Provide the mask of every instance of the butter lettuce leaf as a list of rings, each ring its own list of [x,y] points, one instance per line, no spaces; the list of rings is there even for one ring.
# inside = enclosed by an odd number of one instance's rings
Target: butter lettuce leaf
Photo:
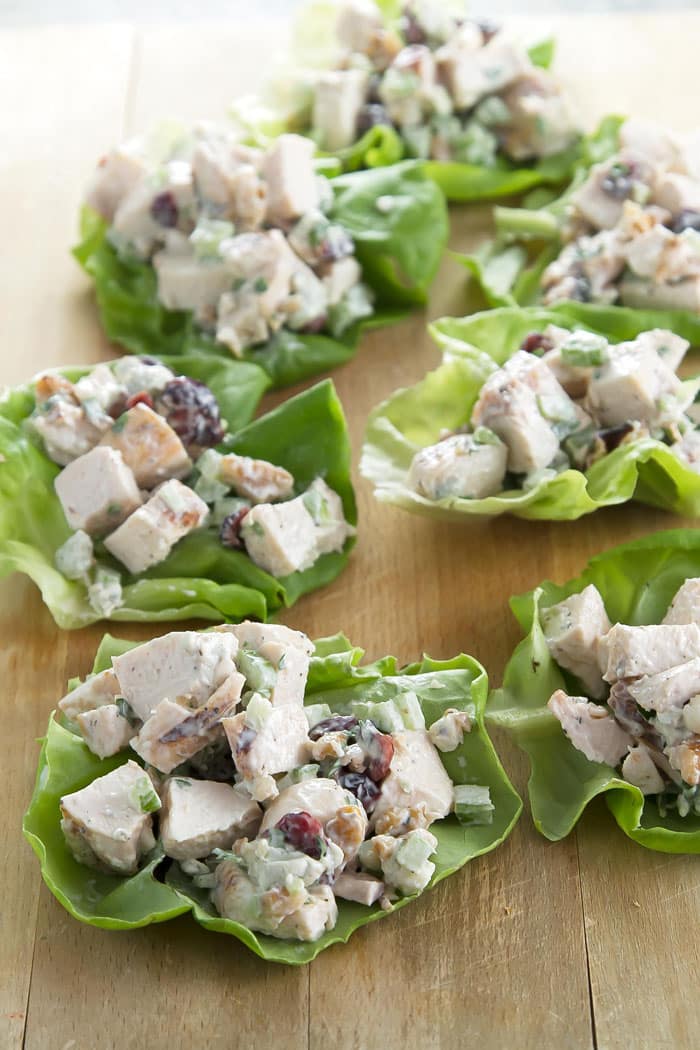
[[[511,599],[512,609],[525,635],[505,669],[503,686],[490,694],[486,722],[506,729],[528,755],[532,766],[528,789],[533,818],[538,830],[550,840],[560,840],[572,830],[589,801],[601,793],[623,832],[644,847],[670,853],[700,853],[700,817],[693,815],[683,818],[672,811],[661,817],[654,797],[644,797],[638,788],[622,780],[612,767],[590,761],[572,745],[545,705],[554,690],[561,688],[583,692],[581,685],[562,671],[549,654],[539,621],[540,611],[593,583],[600,591],[612,623],[618,621],[634,625],[660,623],[676,591],[686,578],[700,576],[700,534],[695,530],[668,530],[609,550],[593,558],[580,576],[560,586],[547,580],[531,592]]]
[[[290,470],[301,492],[319,475],[341,496],[347,520],[353,524],[358,520],[350,476],[350,447],[343,410],[331,381],[325,380],[253,422],[242,425],[250,418],[269,379],[257,366],[214,356],[192,354],[162,359],[178,372],[206,382],[218,399],[230,430],[219,449],[269,460]],[[138,577],[130,577],[123,566],[113,561],[123,578],[123,604],[109,619],[127,621],[162,621],[196,619],[236,621],[250,616],[262,620],[306,593],[332,581],[344,569],[355,539],[349,538],[342,552],[322,555],[310,569],[277,579],[256,566],[243,551],[223,548],[213,527],[190,534],[177,544],[167,559]],[[64,577],[54,566],[55,552],[71,535],[53,486],[60,470],[34,441],[25,424],[34,406],[32,385],[9,390],[0,400],[0,577],[23,571],[36,583],[57,624],[64,629],[79,628],[100,619],[89,604],[85,584]],[[75,380],[90,369],[65,369],[64,374]]]
[[[521,208],[498,207],[493,211],[497,237],[481,244],[474,252],[457,257],[471,274],[489,306],[533,306],[542,303],[540,279],[547,266],[557,257],[563,246],[560,231],[570,197],[587,176],[592,165],[607,160],[619,147],[619,130],[625,118],[610,116],[603,119],[595,133],[584,140],[581,156],[571,176],[571,181],[560,196],[540,203],[537,194],[532,194]],[[621,305],[588,303],[566,300],[556,306],[567,311],[574,322],[591,325],[619,340],[632,338],[635,332],[659,327],[672,330],[696,346],[700,346],[700,316],[690,311],[634,308]]]
[[[363,268],[363,278],[375,295],[374,314],[352,325],[339,337],[280,329],[263,345],[244,351],[244,359],[263,368],[275,388],[297,383],[348,361],[355,353],[363,330],[395,321],[409,309],[424,303],[448,239],[447,209],[442,193],[425,175],[421,165],[410,161],[376,172],[361,171],[330,180],[335,199],[329,215],[348,229],[355,239],[356,255]],[[74,249],[74,256],[93,281],[100,318],[108,338],[128,351],[141,354],[189,354],[231,357],[229,350],[197,326],[190,311],[169,311],[158,302],[156,273],[150,263],[120,256],[108,238],[108,224],[91,209],[82,208],[79,244]],[[377,197],[384,197],[388,208],[377,207]]]
[[[529,489],[512,489],[479,500],[448,496],[432,501],[408,486],[408,474],[414,455],[423,447],[436,443],[443,429],[453,430],[468,423],[479,392],[488,375],[516,352],[526,334],[544,329],[550,323],[571,329],[580,327],[601,334],[613,342],[632,338],[651,325],[636,311],[630,311],[625,324],[619,323],[609,331],[602,315],[573,312],[568,305],[549,309],[505,307],[461,318],[443,318],[431,324],[431,332],[443,351],[443,363],[414,386],[398,390],[371,412],[365,433],[360,466],[361,473],[374,484],[377,499],[423,515],[458,521],[474,515],[498,515],[506,513],[529,519],[571,520],[603,507],[634,500],[691,517],[700,513],[700,476],[684,465],[664,444],[649,437],[620,446],[584,472],[568,469],[554,476],[545,476]]]
[[[332,944],[347,941],[355,929],[388,916],[379,905],[369,908],[338,899],[339,915],[337,926],[314,943],[288,942],[257,933],[216,914],[205,891],[197,889],[176,863],[165,860],[158,846],[139,874],[128,878],[98,874],[74,861],[60,830],[59,799],[131,758],[128,751],[105,761],[94,757],[81,739],[62,727],[52,715],[42,747],[35,789],[22,828],[39,859],[44,882],[65,908],[78,920],[105,929],[127,929],[170,919],[188,911],[205,928],[236,937],[259,956],[270,961],[292,964],[307,963]],[[307,703],[326,703],[336,711],[354,699],[386,700],[409,690],[417,695],[429,725],[449,707],[475,706],[476,722],[457,751],[441,755],[449,775],[455,782],[488,785],[495,808],[492,825],[462,827],[453,816],[431,826],[439,842],[431,886],[455,872],[468,861],[497,847],[509,835],[521,812],[522,802],[507,778],[489,738],[483,719],[488,690],[486,672],[475,660],[463,654],[447,661],[427,658],[399,669],[391,656],[361,667],[362,652],[341,635],[317,641],[306,696]],[[110,665],[111,657],[137,644],[105,636],[100,646],[93,670],[97,672]],[[395,903],[393,911],[410,904],[414,897],[406,897]]]

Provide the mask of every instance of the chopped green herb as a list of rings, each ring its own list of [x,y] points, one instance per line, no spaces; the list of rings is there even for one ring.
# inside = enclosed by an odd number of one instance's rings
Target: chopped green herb
[[[261,294],[268,290],[268,283],[266,279],[262,277],[258,277],[254,282],[253,286],[255,293]]]

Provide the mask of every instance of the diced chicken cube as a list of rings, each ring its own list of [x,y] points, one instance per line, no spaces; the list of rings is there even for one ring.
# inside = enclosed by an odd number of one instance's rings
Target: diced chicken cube
[[[102,438],[100,444],[113,448],[120,452],[126,465],[131,469],[139,487],[150,489],[171,478],[183,478],[192,470],[192,463],[178,435],[164,418],[144,403],[138,403],[122,415]]]
[[[113,658],[113,668],[118,680],[118,688],[137,716],[144,722],[151,717],[160,701],[165,698],[178,703],[189,709],[198,709],[236,671],[235,658],[238,651],[238,639],[230,632],[175,631],[156,638]]]
[[[266,188],[259,175],[257,167],[235,142],[225,137],[208,136],[199,140],[192,156],[192,164],[195,181],[201,197],[215,205],[217,213],[234,223],[238,230],[253,230],[258,228],[264,220],[266,204]]]
[[[627,683],[628,692],[641,708],[659,713],[671,712],[680,708],[700,691],[700,657],[696,657],[686,662],[655,673],[646,675],[635,681]]]
[[[592,761],[616,767],[629,748],[635,744],[633,738],[620,728],[607,709],[582,697],[569,696],[562,690],[557,690],[548,701],[549,710],[559,722],[564,732],[574,747]]]
[[[58,704],[58,708],[68,719],[75,720],[80,713],[91,712],[98,707],[114,704],[115,698],[121,695],[121,689],[115,673],[111,667],[97,674],[92,675],[61,699]]]
[[[656,674],[691,660],[700,654],[700,628],[695,624],[630,626],[618,623],[610,629],[600,649],[604,680],[611,683],[618,680]]]
[[[224,718],[231,715],[239,702],[244,681],[243,676],[234,671],[203,705],[192,711],[167,699],[161,701],[150,718],[145,722],[138,735],[131,742],[131,746],[147,762],[163,773],[169,773],[176,767],[189,759],[214,741]]]
[[[246,645],[251,648],[258,649],[268,642],[276,642],[282,645],[295,647],[310,656],[314,654],[315,648],[313,643],[303,632],[294,630],[283,625],[273,624],[264,624],[251,621],[245,621],[236,625],[223,625],[220,629],[231,633],[237,638],[240,645]]]
[[[266,153],[264,163],[264,174],[267,181],[267,202],[266,219],[270,224],[283,226],[319,205],[319,191],[313,163],[314,145],[311,140],[298,135],[282,134]]]
[[[336,897],[370,907],[379,901],[384,896],[385,887],[382,881],[371,875],[361,872],[343,872],[334,879],[333,890]]]
[[[126,747],[136,733],[136,729],[132,726],[116,704],[107,704],[94,709],[77,714],[76,720],[82,736],[90,750],[100,758],[113,756]]]
[[[73,529],[82,530],[92,535],[99,535],[119,525],[142,504],[141,495],[133,473],[125,463],[120,452],[111,448],[98,446],[67,465],[55,480],[54,486],[68,523]]]
[[[129,761],[108,774],[98,778],[84,788],[63,797],[60,803],[62,817],[61,826],[70,850],[78,861],[89,866],[123,875],[134,874],[143,855],[155,846],[151,814],[161,806],[146,772],[135,761]]]
[[[457,110],[472,108],[482,95],[489,91],[489,84],[484,71],[477,59],[482,49],[483,39],[482,33],[474,23],[466,22],[451,34],[449,39],[436,53],[437,70],[440,79],[447,89]]]
[[[160,835],[166,855],[180,861],[206,857],[215,849],[230,849],[236,839],[255,835],[263,813],[258,805],[228,784],[212,781],[195,780],[189,777],[173,777],[167,780],[162,793],[163,808],[160,819]]]
[[[254,650],[243,647],[239,650],[239,666],[246,673],[246,660],[250,652],[253,661],[261,657],[271,668],[271,684],[269,688],[269,701],[274,706],[282,706],[288,704],[303,706],[304,696],[310,661],[306,652],[294,645],[289,645],[272,640],[263,642]],[[249,680],[249,687],[260,688],[255,684],[251,684]]]
[[[594,372],[589,385],[586,406],[593,416],[604,426],[613,426],[633,419],[652,424],[668,413],[673,402],[677,400],[682,389],[680,381],[651,347],[629,348],[622,344],[610,348],[608,362]],[[680,414],[681,409],[674,413]]]
[[[252,508],[244,518],[241,529],[241,535],[248,554],[254,563],[272,575],[279,578],[310,567],[317,560],[317,552],[314,521],[301,496],[280,504],[260,504]]]
[[[42,404],[39,410],[31,418],[31,426],[42,439],[47,455],[57,464],[65,466],[90,451],[99,441],[103,432],[112,422],[108,415],[89,418],[83,406],[62,397],[54,397]]]
[[[700,184],[697,179],[681,174],[667,172],[657,179],[654,185],[653,199],[657,205],[669,211],[674,217],[684,210],[700,212]]]
[[[246,711],[222,721],[229,741],[235,765],[239,773],[246,779],[286,772],[306,762],[309,754],[308,725],[302,708],[289,704],[270,708],[269,715],[259,729],[252,729],[246,722]]]
[[[664,782],[650,754],[649,749],[641,743],[631,748],[627,756],[622,763],[621,772],[624,779],[639,788],[644,795],[652,795],[661,793],[664,789]]]
[[[167,231],[174,228],[185,229],[192,227],[191,216],[195,206],[194,186],[191,165],[187,162],[177,160],[168,162],[163,168],[163,177],[156,188],[150,180],[139,181],[120,203],[114,215],[112,227],[115,237],[130,245],[133,251],[144,257],[148,257],[156,245],[164,241]]]
[[[327,151],[336,151],[350,146],[358,136],[358,119],[366,100],[369,80],[367,71],[359,69],[325,71],[319,75],[315,83],[312,124],[320,148]]]
[[[409,485],[430,499],[441,499],[445,497],[480,499],[498,492],[502,487],[508,455],[507,446],[494,435],[494,443],[480,444],[472,434],[457,434],[421,450],[414,456],[409,473]]]
[[[287,470],[263,460],[259,460],[233,453],[222,455],[220,462],[219,478],[225,484],[233,488],[236,494],[255,503],[262,503],[285,500],[293,495],[294,478]]]
[[[676,593],[662,622],[666,625],[700,624],[700,578],[687,578]]]
[[[315,544],[317,555],[342,551],[346,541],[356,530],[345,521],[343,504],[340,496],[326,484],[322,478],[317,478],[300,498],[311,514],[315,527]]]
[[[86,203],[105,219],[111,222],[120,203],[149,172],[143,156],[139,154],[137,143],[127,143],[110,151],[101,161],[92,179],[86,195]]]
[[[476,427],[483,425],[495,432],[508,447],[508,469],[516,473],[526,473],[548,466],[558,452],[560,439],[551,423],[557,420],[567,424],[573,430],[578,426],[576,407],[557,382],[551,371],[543,361],[523,351],[518,351],[503,367],[494,371],[485,382],[472,412],[472,424]]]
[[[690,345],[687,340],[669,330],[657,328],[642,332],[631,342],[619,345],[643,351],[653,350],[668,369],[673,372],[677,371]]]
[[[126,566],[130,573],[137,574],[164,560],[178,541],[205,523],[209,512],[207,506],[196,493],[175,478],[166,482],[115,531],[103,541],[109,552]]]
[[[341,5],[336,21],[335,34],[340,45],[352,53],[369,53],[372,48],[374,39],[384,28],[383,16],[377,5],[371,0],[349,0]]]
[[[622,149],[628,149],[638,155],[647,158],[648,162],[656,168],[674,168],[680,158],[680,151],[679,144],[673,135],[659,125],[641,118],[634,117],[626,119],[619,132],[619,141]]]
[[[420,827],[427,828],[435,821],[448,815],[453,805],[453,785],[426,730],[400,732],[393,735],[394,751],[389,771],[382,783],[381,792],[371,817],[371,824],[378,834],[386,833],[400,835],[410,828]]]
[[[231,283],[242,282],[239,294],[253,294],[258,305],[258,312],[265,318],[271,317],[290,293],[292,277],[297,269],[304,265],[290,247],[282,232],[276,228],[264,232],[243,234],[223,242],[220,249],[231,275]]]
[[[198,260],[194,254],[183,254],[160,251],[153,256],[153,263],[158,281],[158,299],[169,310],[192,310],[199,321],[206,323],[215,315],[219,299],[230,290],[233,280],[230,267],[225,259],[214,259]]]
[[[510,114],[507,124],[497,129],[504,151],[514,160],[524,160],[552,155],[563,150],[572,143],[578,131],[567,98],[550,75],[534,67],[528,74],[517,78],[501,97]]]
[[[653,171],[649,164],[639,155],[624,151],[616,154],[610,159],[593,166],[586,180],[572,195],[571,203],[578,213],[587,222],[598,230],[611,229],[616,226],[622,217],[626,199],[631,196],[636,186],[647,191],[653,177]],[[628,191],[621,195],[618,189],[623,177]]]
[[[392,122],[400,127],[412,127],[420,124],[430,107],[430,103],[436,88],[436,65],[434,55],[427,46],[419,44],[406,46],[398,54],[387,71],[379,87],[379,96]]]
[[[583,682],[591,696],[600,698],[606,694],[599,663],[600,640],[610,629],[610,624],[601,595],[595,586],[590,584],[582,591],[543,611],[541,618],[547,645],[552,656],[561,667],[570,671]]]

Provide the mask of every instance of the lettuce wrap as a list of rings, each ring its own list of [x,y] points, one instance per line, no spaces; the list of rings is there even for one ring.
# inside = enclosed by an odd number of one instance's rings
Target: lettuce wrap
[[[347,520],[356,522],[355,500],[350,478],[350,446],[342,408],[331,381],[327,379],[251,423],[247,424],[269,379],[256,365],[196,353],[158,359],[176,372],[204,382],[213,391],[229,429],[220,450],[267,459],[290,470],[298,486],[305,488],[319,475],[341,496]],[[163,621],[196,618],[214,620],[265,619],[276,610],[297,600],[302,594],[329,583],[345,566],[354,541],[349,538],[342,552],[322,555],[310,569],[277,580],[254,564],[243,551],[222,547],[215,529],[204,528],[183,538],[163,562],[135,578],[124,574],[124,603],[110,618],[131,621]],[[72,535],[53,486],[60,470],[30,434],[25,424],[34,407],[33,384],[6,391],[0,399],[0,577],[16,571],[26,573],[37,585],[58,626],[65,629],[79,628],[100,619],[89,603],[84,582],[66,578],[54,565],[55,551]],[[63,369],[68,379],[76,380],[90,368]],[[99,561],[118,566],[107,555]]]
[[[265,960],[290,964],[304,964],[333,943],[345,942],[358,927],[388,916],[378,904],[370,908],[340,900],[337,926],[314,943],[287,942],[254,932],[215,913],[206,893],[192,884],[175,863],[166,870],[158,845],[139,874],[126,878],[98,873],[77,863],[68,849],[60,828],[59,798],[78,789],[128,760],[128,752],[102,761],[92,754],[82,740],[61,726],[52,715],[43,743],[33,798],[24,820],[24,833],[39,858],[44,881],[63,906],[79,921],[110,930],[131,929],[190,913],[205,928],[232,935]],[[495,807],[492,824],[461,826],[453,815],[431,826],[439,841],[431,886],[447,877],[473,858],[494,849],[507,837],[521,812],[522,803],[503,770],[483,724],[488,687],[486,672],[476,661],[465,655],[442,661],[426,658],[400,669],[392,656],[366,665],[359,665],[364,652],[339,635],[316,642],[304,702],[328,704],[334,712],[355,699],[381,701],[410,690],[416,694],[429,725],[449,707],[474,706],[475,723],[458,750],[441,755],[453,782],[487,784]],[[110,667],[111,657],[137,645],[106,635],[98,649],[94,672]],[[402,897],[392,910],[408,905],[415,897]]]
[[[363,279],[375,295],[374,313],[368,319],[356,322],[339,337],[280,329],[264,344],[244,351],[244,357],[264,369],[275,388],[291,385],[346,362],[354,355],[363,329],[392,322],[413,307],[423,304],[440,262],[448,237],[447,211],[442,193],[415,162],[405,162],[390,169],[349,174],[330,180],[335,200],[329,215],[353,236],[357,261],[362,265]],[[229,355],[229,350],[196,326],[190,311],[169,311],[158,302],[156,273],[149,263],[119,255],[108,237],[108,223],[87,207],[81,213],[80,242],[73,251],[77,260],[94,282],[99,315],[108,338],[130,352],[142,354],[190,354]],[[384,211],[375,204],[380,197],[392,202]]]
[[[553,324],[570,329],[581,328],[606,336],[612,343],[633,338],[648,327],[646,316],[637,311],[627,311],[624,325],[620,317],[612,330],[602,323],[604,318],[578,316],[567,304],[549,309],[506,307],[461,318],[443,318],[430,325],[431,333],[443,351],[443,363],[417,384],[397,391],[372,411],[366,428],[360,470],[374,484],[376,498],[419,514],[457,521],[476,515],[498,515],[506,513],[529,519],[571,520],[603,507],[634,500],[690,517],[700,513],[700,476],[679,461],[666,445],[649,437],[621,445],[585,471],[567,469],[553,477],[545,477],[526,489],[511,489],[479,500],[451,496],[429,500],[408,485],[408,473],[413,457],[420,449],[437,441],[443,429],[454,430],[467,423],[484,381],[497,365],[501,365],[517,350],[525,336]]]
[[[670,530],[608,550],[592,559],[580,576],[561,585],[546,581],[530,593],[513,598],[510,605],[526,637],[517,647],[504,672],[503,686],[491,693],[486,720],[509,731],[530,758],[529,798],[536,828],[550,840],[560,840],[572,830],[590,800],[602,793],[619,826],[629,837],[648,848],[670,853],[700,853],[700,817],[692,814],[682,819],[677,812],[668,810],[662,818],[654,797],[645,797],[638,788],[620,778],[612,767],[590,761],[572,746],[546,705],[551,693],[576,681],[558,667],[548,650],[539,621],[539,611],[594,583],[600,592],[611,620],[633,625],[660,623],[674,594],[686,578],[700,576],[700,534],[694,530]]]
[[[262,143],[287,130],[306,135],[311,135],[306,92],[303,86],[294,87],[295,77],[294,67],[318,72],[332,67],[335,58],[334,27],[338,5],[326,0],[318,0],[303,7],[294,29],[290,68],[266,89],[264,100],[244,99],[233,105],[232,112],[253,142]],[[537,187],[559,187],[571,178],[582,158],[581,145],[577,142],[564,150],[532,162],[513,161],[500,152],[492,165],[451,161],[425,160],[425,171],[451,202],[478,202],[523,194]],[[406,142],[395,128],[388,124],[378,124],[370,128],[348,147],[332,152],[318,152],[327,174],[392,166],[412,155]],[[550,69],[555,53],[555,41],[547,37],[533,42],[526,49],[532,64],[544,70]],[[403,5],[392,0],[379,0],[377,5],[382,11],[387,26],[397,29]]]
[[[527,197],[522,208],[500,207],[494,208],[495,239],[487,241],[472,253],[457,257],[469,271],[490,307],[541,304],[540,280],[545,269],[559,254],[563,245],[560,234],[569,198],[586,178],[592,166],[607,159],[617,151],[619,130],[625,118],[610,115],[603,120],[594,134],[584,140],[581,157],[574,170],[568,187],[560,196],[542,201],[546,194],[536,192]],[[694,346],[700,345],[700,315],[684,310],[644,309],[600,303],[588,303],[569,300],[557,304],[557,308],[566,309],[573,322],[594,326],[614,338],[625,339],[635,330],[666,328],[685,338]]]

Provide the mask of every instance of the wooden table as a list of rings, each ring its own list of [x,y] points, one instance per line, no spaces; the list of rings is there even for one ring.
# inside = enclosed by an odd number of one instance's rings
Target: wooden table
[[[527,813],[502,849],[471,864],[402,913],[357,933],[348,945],[333,947],[308,967],[292,969],[263,963],[234,940],[204,932],[187,918],[131,933],[113,934],[79,925],[58,905],[41,883],[37,863],[19,828],[31,791],[41,732],[68,676],[88,671],[101,629],[61,634],[24,577],[0,583],[0,671],[3,695],[1,843],[0,1047],[10,1050],[170,1050],[181,1047],[350,1048],[450,1048],[677,1048],[695,1045],[700,1009],[695,989],[700,937],[700,870],[696,859],[650,853],[624,839],[602,804],[593,806],[569,840],[553,846],[536,834]],[[69,256],[82,186],[97,156],[113,142],[164,115],[216,116],[235,93],[255,86],[282,45],[282,29],[273,23],[160,27],[135,32],[129,25],[28,29],[0,33],[0,226],[1,380],[8,384],[27,379],[43,366],[99,360],[108,352],[86,282]],[[482,660],[496,685],[518,636],[506,600],[547,576],[561,581],[578,572],[593,552],[681,521],[632,505],[564,525],[498,520],[459,527],[422,520],[374,502],[368,485],[358,480],[362,531],[349,569],[334,585],[301,601],[287,621],[314,636],[343,629],[373,657],[392,651],[404,662],[424,651],[443,658],[463,649]],[[612,109],[668,118],[681,130],[696,123],[699,13],[669,16],[575,16],[553,22],[561,41],[559,62],[589,124]],[[415,381],[439,359],[421,315],[368,338],[354,361],[333,375],[348,414],[356,456],[367,411],[397,386]],[[462,269],[446,258],[428,315],[466,312]],[[464,248],[489,228],[488,211],[465,208],[454,212],[453,247]],[[505,764],[521,791],[528,773],[523,757],[499,739]],[[145,638],[158,632],[120,624],[116,634]]]

